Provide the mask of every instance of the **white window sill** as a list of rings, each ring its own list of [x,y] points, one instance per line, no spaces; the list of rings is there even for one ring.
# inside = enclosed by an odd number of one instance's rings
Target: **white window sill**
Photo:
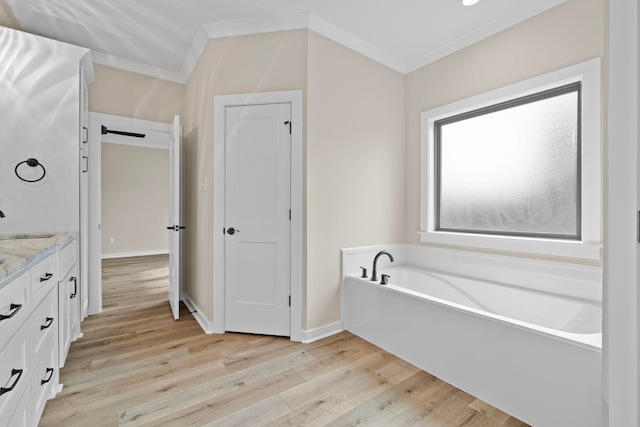
[[[512,252],[520,254],[531,254],[549,257],[556,257],[582,259],[592,261],[601,259],[601,251],[602,245],[598,243],[590,243],[578,241],[561,240],[492,235],[470,234],[450,232],[423,231],[419,233],[422,242],[436,244],[457,246],[505,252]]]

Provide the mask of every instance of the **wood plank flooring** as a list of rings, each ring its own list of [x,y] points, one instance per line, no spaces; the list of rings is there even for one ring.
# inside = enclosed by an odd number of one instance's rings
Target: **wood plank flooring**
[[[73,343],[65,366],[61,371],[62,392],[46,405],[40,426],[341,426],[525,427],[523,423],[348,332],[344,332],[310,344],[293,343],[286,338],[243,334],[205,335],[186,307],[181,306],[181,320],[173,321],[167,299],[168,256],[148,256],[103,261],[103,313],[87,318],[82,324],[83,338]]]

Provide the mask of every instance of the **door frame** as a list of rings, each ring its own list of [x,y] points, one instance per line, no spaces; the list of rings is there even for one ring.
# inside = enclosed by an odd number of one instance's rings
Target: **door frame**
[[[102,144],[107,143],[135,146],[148,148],[169,149],[169,136],[170,124],[101,113],[89,112],[89,140],[91,145],[89,151],[89,168],[91,172],[89,178],[89,304],[87,315],[99,314],[102,310],[102,214],[101,185],[102,179],[101,148]],[[111,135],[102,135],[101,130],[102,125],[113,128],[148,134],[150,141],[143,143],[133,139]],[[181,301],[183,296],[183,289],[179,289],[179,294]]]
[[[638,237],[638,217],[640,210],[640,182],[639,169],[640,161],[638,117],[640,110],[639,80],[640,76],[640,9],[636,0],[609,1],[608,90],[608,130],[605,161],[605,197],[604,246],[603,347],[603,396],[605,404],[606,426],[636,426],[640,420],[638,411],[640,358],[639,342],[640,294],[637,287],[640,274],[640,249]]]
[[[302,90],[293,90],[289,91],[265,92],[214,96],[214,105],[213,122],[214,126],[213,173],[213,205],[213,270],[213,319],[212,332],[217,333],[225,333],[225,251],[223,230],[225,226],[225,122],[226,107],[286,103],[291,104],[291,213],[290,270],[291,285],[290,336],[291,341],[302,341],[302,209],[302,197],[303,129]]]

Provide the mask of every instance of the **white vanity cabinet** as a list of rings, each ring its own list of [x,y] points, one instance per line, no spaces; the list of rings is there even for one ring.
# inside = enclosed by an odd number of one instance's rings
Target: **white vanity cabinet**
[[[31,313],[28,322],[30,339],[29,352],[30,362],[31,402],[30,406],[34,420],[39,420],[47,400],[54,397],[58,390],[59,378],[58,354],[57,349],[59,318],[57,303],[58,272],[56,251],[32,267],[30,271]]]
[[[57,278],[56,252],[53,252],[23,272],[7,280],[0,287],[0,426],[10,426],[33,425],[39,420],[47,400],[55,396],[59,386],[59,376],[57,344],[58,335]]]
[[[18,314],[24,311],[27,315],[30,308],[28,300],[18,303],[11,303],[13,308],[6,310],[3,298],[3,308],[1,312],[2,321],[5,325],[0,334],[5,345],[0,353],[0,426],[4,426],[4,422],[11,419],[25,394],[29,392],[31,364],[29,349],[30,345],[30,330],[28,321],[20,324]],[[19,277],[15,286],[22,287],[25,277]],[[28,287],[28,272],[26,282]],[[15,316],[9,318],[14,312]],[[6,287],[1,290],[6,292]],[[30,400],[30,396],[24,397]],[[16,306],[21,307],[16,310]]]
[[[57,242],[53,242],[20,268],[0,282],[0,427],[11,426],[37,426],[48,400],[54,397],[61,389],[58,370],[63,366],[70,342],[80,337],[80,302],[77,275],[78,253],[78,238],[68,236]]]

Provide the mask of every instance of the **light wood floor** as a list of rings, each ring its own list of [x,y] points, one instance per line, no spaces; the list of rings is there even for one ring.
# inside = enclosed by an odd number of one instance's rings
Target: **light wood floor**
[[[309,344],[294,343],[285,338],[242,334],[206,335],[184,306],[179,321],[173,321],[167,300],[168,262],[166,255],[103,261],[103,313],[87,318],[82,324],[83,338],[72,344],[66,365],[61,372],[62,392],[47,404],[40,426],[182,426],[418,426],[459,427],[527,426],[521,422],[361,339],[346,332]]]

